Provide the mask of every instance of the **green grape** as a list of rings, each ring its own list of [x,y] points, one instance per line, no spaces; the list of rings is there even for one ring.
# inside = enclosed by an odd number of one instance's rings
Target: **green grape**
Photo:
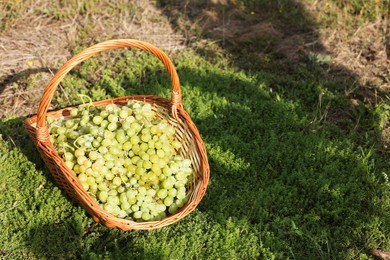
[[[119,157],[116,161],[116,166],[120,167],[124,165],[125,161],[126,160],[122,157]],[[122,147],[120,146],[116,148],[120,149],[118,150],[122,150],[120,148]]]
[[[163,212],[168,208],[164,205],[166,204],[160,203],[156,205],[156,208],[158,212]]]
[[[128,117],[128,111],[123,109],[119,112],[119,117],[123,119]]]
[[[142,127],[141,124],[137,123],[139,122],[134,122],[132,123],[131,124],[131,129],[133,129],[137,134],[140,130],[141,132]]]
[[[96,127],[91,127],[89,133],[94,136],[96,136],[94,137],[98,136],[99,132],[99,129]]]
[[[156,154],[151,154],[149,158],[152,163],[158,163],[160,161],[160,157]]]
[[[125,151],[130,151],[128,150],[132,149],[132,143],[128,141],[124,143],[123,142],[122,149]]]
[[[87,167],[83,165],[79,165],[79,169],[80,173],[85,173],[85,172],[87,168]]]
[[[92,146],[95,148],[99,148],[100,146],[100,142],[98,140],[94,140],[92,143]]]
[[[102,128],[103,129],[107,128],[108,124],[109,124],[108,120],[103,120],[100,124],[100,125]]]
[[[155,148],[158,150],[162,149],[163,144],[159,141],[156,141],[155,144]]]
[[[116,135],[115,137],[117,141],[121,144],[123,144],[127,139],[124,131],[122,130],[118,130]]]
[[[50,139],[67,166],[72,169],[79,179],[84,189],[101,205],[104,210],[113,215],[122,218],[140,221],[161,220],[168,214],[173,214],[187,202],[186,187],[193,172],[190,160],[175,154],[183,145],[174,138],[176,131],[166,120],[158,118],[154,112],[157,108],[149,104],[138,101],[129,101],[127,105],[119,107],[115,104],[110,104],[105,107],[83,106],[69,110],[71,118],[58,118],[48,117]]]
[[[152,137],[149,133],[144,133],[146,134],[142,134],[141,139],[143,142],[149,142],[150,141]]]
[[[100,190],[102,191],[98,192],[98,199],[102,202],[104,203],[107,202],[108,197],[108,193],[104,190]],[[99,190],[99,185],[98,188]]]
[[[106,183],[105,182],[101,182],[101,184],[100,182],[97,188],[101,191],[106,191],[107,189],[108,188]]]
[[[149,143],[148,142],[148,147],[149,147],[146,152],[147,153],[150,155],[156,155],[156,153],[155,149],[151,148],[150,147]]]
[[[68,128],[72,128],[75,124],[76,123],[72,120],[69,120],[65,121],[65,127]]]
[[[140,146],[140,151],[145,152],[149,149],[148,144],[146,143],[141,143]]]
[[[132,147],[132,151],[135,152],[133,153],[138,155],[140,152],[141,151],[140,146],[139,144],[133,144]]]
[[[67,142],[67,138],[65,134],[60,134],[57,138],[57,142],[62,143],[63,143]]]
[[[87,169],[91,167],[92,166],[92,162],[90,160],[86,159],[83,164],[83,167],[84,165]]]
[[[123,121],[122,124],[121,130],[122,129],[125,131],[129,130],[131,126],[131,123],[126,121]]]
[[[114,212],[115,206],[115,205],[109,203],[105,203],[103,209],[104,207],[105,212],[106,210],[107,212],[112,214]]]
[[[145,187],[139,187],[138,190],[139,194],[144,194],[142,195],[146,194],[147,191]]]
[[[105,178],[108,180],[113,180],[114,178],[114,174],[113,174],[109,172],[105,175]]]
[[[125,186],[120,186],[116,189],[117,191],[117,192],[121,194],[125,192],[126,189]]]
[[[108,139],[104,139],[101,143],[102,146],[107,147],[111,145],[112,141],[113,140]]]
[[[172,204],[174,201],[173,197],[168,196],[166,197],[165,197],[164,201],[164,205],[168,207],[171,205],[172,205]]]
[[[149,197],[154,197],[156,195],[157,191],[154,189],[149,189],[148,188],[147,193]]]
[[[125,122],[127,122],[131,124],[132,123],[136,121],[135,117],[131,115],[132,116],[128,116],[125,120]],[[130,109],[129,111],[131,111]]]
[[[73,161],[65,161],[66,166],[70,169],[73,169],[74,165],[75,165]]]
[[[95,180],[95,178],[91,176],[92,177],[87,177],[86,183],[91,186],[92,185],[96,183]]]
[[[125,210],[121,210],[119,207],[119,211],[118,209],[116,216],[119,218],[123,218],[127,216],[127,214]]]
[[[95,179],[96,183],[99,184],[103,183],[104,181],[104,177],[103,176],[99,174],[99,176],[96,176]]]
[[[108,121],[112,123],[114,123],[118,122],[119,119],[118,116],[114,115],[115,114],[110,114],[108,117]]]
[[[76,157],[80,157],[85,155],[85,151],[82,149],[79,149],[75,150],[74,154]]]
[[[108,111],[104,110],[103,109],[100,113],[100,115],[103,119],[104,118],[108,117],[109,113]]]
[[[176,196],[178,199],[184,199],[186,196],[185,192],[178,192]]]
[[[119,155],[121,154],[121,150],[117,147],[115,146],[111,146],[109,149],[109,153],[112,155]]]
[[[149,177],[145,174],[143,174],[140,176],[140,180],[145,183],[149,181]]]
[[[136,131],[133,129],[131,128],[127,130],[126,133],[129,137],[135,136],[136,135]]]
[[[103,146],[103,145],[98,148],[99,153],[103,155],[107,153],[108,151],[108,150],[107,146]]]
[[[77,159],[77,163],[80,165],[84,165],[83,164],[87,159],[84,155],[83,156],[79,156]]]
[[[152,165],[153,164],[149,161],[146,161],[146,160],[142,162],[142,167],[146,169],[151,169]]]
[[[70,111],[71,118],[72,117],[77,117],[78,116],[78,112],[79,112],[77,108],[72,108]]]
[[[102,123],[103,119],[103,117],[99,115],[95,116],[94,116],[92,121],[94,121],[92,122],[96,125],[100,125]]]
[[[121,185],[121,181],[122,182],[120,178],[121,177],[114,177],[112,181],[112,183],[116,186],[117,186]]]
[[[137,183],[138,182],[136,178],[134,177],[130,178],[130,182],[129,180],[130,185],[135,186]]]
[[[118,205],[120,204],[120,200],[118,196],[113,196],[109,195],[107,199],[107,203],[114,204],[114,205]]]
[[[120,203],[123,203],[128,201],[127,198],[127,197],[126,193],[120,193],[119,197]]]
[[[172,144],[173,148],[177,150],[181,148],[182,146],[182,145],[179,141],[175,140],[172,142]]]
[[[169,177],[162,182],[162,187],[166,188],[164,189],[169,189],[173,188],[173,187],[175,183],[172,179],[173,178]]]
[[[183,162],[183,167],[190,168],[191,166],[191,160],[187,159],[183,159],[182,164]]]
[[[177,190],[174,188],[172,188],[168,190],[168,196],[173,197],[175,197],[177,194]]]
[[[121,205],[121,209],[125,211],[129,210],[131,208],[131,204],[130,203],[126,201],[127,202],[122,202]],[[127,212],[125,212],[125,215],[124,218],[127,214]]]
[[[178,172],[175,176],[175,178],[179,181],[184,181],[187,177],[186,173],[184,172]]]
[[[135,135],[136,136],[132,136],[130,139],[131,144],[135,145],[139,143],[140,142],[140,138],[139,137]]]
[[[114,165],[111,169],[111,173],[114,174],[115,177],[119,172],[119,167],[117,166],[115,166],[115,161],[113,161]]]
[[[80,174],[81,173],[79,169],[79,165],[77,164],[76,163],[73,167],[73,171],[77,174]]]
[[[169,176],[173,175],[172,174],[172,171],[170,167],[169,166],[165,166],[163,169],[163,171],[164,175]]]
[[[93,161],[97,160],[99,156],[99,153],[96,151],[91,151],[90,153],[89,151],[88,157]]]
[[[113,196],[117,196],[118,194],[117,190],[115,189],[109,189],[108,194],[108,195]]]
[[[153,164],[151,168],[152,171],[157,175],[161,175],[161,171],[162,173],[161,168],[158,164]]]
[[[70,139],[76,140],[80,135],[77,131],[71,130],[72,131],[68,131],[66,136]]]
[[[87,169],[85,170],[85,174],[89,176],[92,176],[94,172],[91,168],[88,167],[83,164]]]
[[[87,183],[83,182],[81,183],[83,187],[87,192],[89,189],[89,185]]]
[[[65,152],[63,155],[64,160],[67,161],[72,161],[74,159],[74,155],[70,152]]]
[[[151,216],[150,216],[149,212],[142,212],[142,216],[141,214],[142,220],[147,221],[149,220]]]
[[[167,165],[167,161],[164,159],[160,159],[158,163],[159,167],[162,169]]]
[[[81,121],[85,121],[83,122],[88,123],[90,120],[90,118],[88,114],[84,114],[81,118]]]
[[[177,211],[179,207],[176,203],[172,203],[169,207],[168,212],[171,214],[175,214]]]
[[[118,127],[117,123],[116,122],[112,122],[108,124],[107,129],[111,131],[113,131],[117,129]]]
[[[138,156],[133,156],[131,159],[131,161],[133,165],[137,163],[138,161],[138,160],[142,159]]]
[[[136,219],[140,219],[142,216],[142,212],[140,211],[135,211],[133,215],[134,218]]]
[[[162,189],[158,190],[158,191],[156,195],[161,199],[165,199],[163,198],[167,197],[168,193],[167,189]]]
[[[149,161],[149,154],[145,153],[141,153],[143,154],[140,154],[141,159],[145,161]]]
[[[178,199],[180,198],[178,198],[175,203],[176,203],[179,208],[183,207],[183,206],[188,200],[188,198],[186,197],[182,198]]]
[[[96,158],[95,164],[96,164],[102,167],[101,171],[102,170],[106,167],[104,166],[105,164],[105,160],[101,155],[101,153],[97,159]]]

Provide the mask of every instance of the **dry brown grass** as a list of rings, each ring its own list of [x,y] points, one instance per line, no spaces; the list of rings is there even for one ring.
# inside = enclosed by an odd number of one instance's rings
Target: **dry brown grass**
[[[321,41],[327,48],[332,56],[332,60],[335,65],[343,68],[354,73],[362,86],[378,86],[383,91],[390,93],[390,87],[388,75],[390,75],[389,53],[387,53],[387,48],[388,40],[386,36],[389,26],[389,22],[387,18],[380,17],[374,22],[368,22],[360,26],[352,31],[348,29],[340,27],[341,28],[321,30]]]
[[[95,42],[115,38],[134,38],[150,42],[165,50],[172,51],[183,48],[185,40],[183,36],[175,32],[165,16],[155,6],[152,1],[121,1],[116,5],[111,4],[110,1],[100,1],[98,6],[85,8],[73,1],[69,1],[69,5],[64,7],[64,15],[58,15],[58,6],[47,0],[33,2],[27,1],[23,4],[19,2],[14,2],[14,9],[20,8],[21,12],[5,32],[0,35],[0,95],[0,118],[10,114],[23,115],[35,113],[45,85],[51,77],[51,73],[41,72],[43,68],[54,70],[71,57],[71,52],[75,46],[88,46]],[[28,74],[38,74],[41,80],[32,82],[32,86],[27,86],[24,82],[16,80]],[[96,4],[92,0],[86,3]]]

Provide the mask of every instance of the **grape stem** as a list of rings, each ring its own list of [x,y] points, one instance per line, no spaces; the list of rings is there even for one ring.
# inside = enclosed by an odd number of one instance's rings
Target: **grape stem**
[[[75,150],[72,146],[67,143],[63,142],[65,143],[61,143],[62,148],[68,148],[73,151],[75,151]]]
[[[91,98],[92,97],[87,96],[89,95],[81,94],[77,94],[80,98],[82,101],[84,106],[87,106],[87,110],[88,109],[91,107],[89,106],[93,106],[93,102]],[[83,99],[85,98],[89,101],[87,105],[85,101],[85,100]]]
[[[121,173],[119,176],[122,182],[127,186],[125,181],[123,179]]]
[[[145,122],[143,122],[140,129],[135,135],[138,135],[139,131],[140,133],[142,129],[145,124]]]
[[[73,145],[78,149],[81,147],[77,145],[77,141],[82,137],[87,136],[92,136],[92,134],[83,134],[85,135],[81,135],[77,138],[75,140],[73,143]]]

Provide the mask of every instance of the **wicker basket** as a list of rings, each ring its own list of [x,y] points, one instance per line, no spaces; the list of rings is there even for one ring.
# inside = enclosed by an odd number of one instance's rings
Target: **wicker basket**
[[[109,228],[117,228],[121,230],[148,230],[163,227],[178,221],[194,210],[204,195],[208,184],[210,171],[205,146],[194,123],[182,107],[182,99],[179,79],[174,66],[165,53],[149,43],[128,39],[120,39],[106,41],[95,45],[80,52],[65,63],[54,76],[48,84],[41,99],[37,114],[26,119],[24,125],[59,187],[65,191],[69,196],[80,204],[92,217],[94,221],[99,222]],[[83,188],[80,181],[72,170],[67,167],[62,159],[58,154],[50,141],[46,118],[49,114],[56,118],[69,116],[70,107],[56,111],[48,112],[48,107],[52,100],[56,88],[70,70],[83,61],[102,51],[118,48],[127,48],[129,47],[138,48],[151,53],[162,61],[171,78],[172,88],[171,100],[157,96],[151,95],[128,96],[94,102],[94,106],[105,106],[112,103],[120,105],[126,104],[128,100],[136,100],[152,104],[156,108],[157,116],[164,118],[175,128],[176,132],[175,138],[182,143],[181,154],[184,158],[189,158],[192,162],[195,173],[195,181],[188,187],[187,194],[189,198],[188,202],[174,214],[160,221],[138,222],[118,218],[104,211],[98,204]]]

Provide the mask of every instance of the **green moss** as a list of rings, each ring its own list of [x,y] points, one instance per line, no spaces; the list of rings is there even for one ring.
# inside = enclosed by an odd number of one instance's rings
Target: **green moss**
[[[219,63],[211,62],[190,50],[186,49],[172,56],[181,79],[184,106],[198,127],[207,147],[211,170],[211,180],[206,194],[196,211],[177,223],[158,230],[121,232],[117,230],[109,230],[93,221],[83,210],[58,189],[21,125],[22,118],[7,118],[0,121],[1,134],[0,147],[0,227],[5,231],[0,233],[0,254],[6,258],[119,259],[285,259],[289,258],[306,259],[330,258],[343,259],[364,258],[370,248],[389,248],[390,218],[390,188],[384,177],[387,170],[386,158],[372,141],[376,139],[387,109],[368,109],[356,111],[356,118],[364,116],[365,123],[357,127],[341,128],[332,121],[318,118],[327,111],[319,103],[319,95],[323,93],[323,102],[329,103],[329,109],[343,106],[347,99],[339,89],[311,76],[301,77],[308,69],[289,76],[258,72],[239,71],[222,58]],[[119,52],[105,61],[90,60],[69,74],[62,84],[64,92],[59,91],[55,98],[56,106],[61,107],[80,102],[74,93],[84,93],[96,100],[120,95],[151,94],[170,97],[170,79],[156,58],[136,52]],[[371,138],[361,138],[365,132]]]

